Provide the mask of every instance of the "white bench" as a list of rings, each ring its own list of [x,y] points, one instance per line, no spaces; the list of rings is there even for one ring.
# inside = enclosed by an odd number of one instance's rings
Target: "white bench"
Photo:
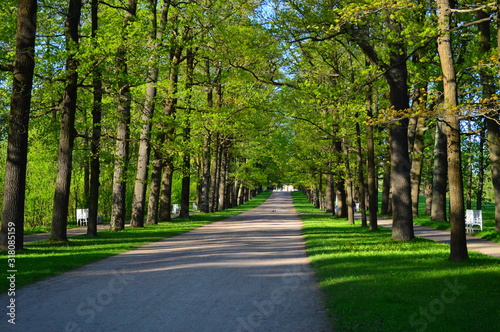
[[[89,214],[89,209],[76,209],[76,221],[77,225],[87,225]]]
[[[482,221],[482,211],[480,210],[466,210],[466,219],[465,223],[467,232],[470,233],[474,232],[476,230],[480,230],[481,232],[483,228]]]
[[[173,204],[172,212],[173,214],[177,214],[179,211],[179,204]]]

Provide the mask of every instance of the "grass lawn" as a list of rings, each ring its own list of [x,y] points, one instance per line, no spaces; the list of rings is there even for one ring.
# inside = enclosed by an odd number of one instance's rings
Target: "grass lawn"
[[[375,233],[361,227],[359,222],[352,226],[344,219],[331,217],[310,204],[302,193],[294,192],[294,202],[304,222],[303,231],[306,241],[307,251],[325,296],[325,303],[334,322],[334,328],[339,331],[498,331],[500,326],[500,260],[470,251],[470,261],[454,264],[448,260],[449,246],[420,238],[407,242],[391,241],[391,231],[382,228]]]
[[[224,219],[229,216],[238,214],[245,210],[249,210],[261,204],[270,196],[271,192],[263,192],[245,204],[228,210],[210,214],[197,213],[189,219],[175,219],[171,222],[162,222],[157,225],[147,225],[143,228],[126,227],[122,232],[103,231],[99,232],[97,237],[91,237],[84,235],[69,238],[68,244],[57,245],[47,241],[42,241],[25,244],[25,250],[16,253],[16,288],[19,289],[24,286],[51,276],[60,274],[76,268],[125,251],[131,250],[145,244],[184,233],[207,224]],[[9,279],[0,278],[0,293],[7,292]],[[7,262],[7,251],[0,251],[0,258],[1,262]]]

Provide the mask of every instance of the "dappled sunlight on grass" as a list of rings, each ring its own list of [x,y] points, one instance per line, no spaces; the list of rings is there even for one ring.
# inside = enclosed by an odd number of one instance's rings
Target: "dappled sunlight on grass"
[[[303,233],[306,239],[307,251],[325,295],[325,301],[330,312],[336,319],[336,328],[340,331],[422,331],[426,329],[430,331],[493,331],[498,327],[500,288],[500,267],[498,259],[470,251],[471,260],[461,263],[449,262],[449,246],[420,238],[406,242],[391,241],[391,230],[384,229],[374,232],[356,225],[350,225],[346,220],[317,214],[319,215],[300,215],[304,222]],[[302,206],[307,207],[307,202],[300,192],[293,196]]]

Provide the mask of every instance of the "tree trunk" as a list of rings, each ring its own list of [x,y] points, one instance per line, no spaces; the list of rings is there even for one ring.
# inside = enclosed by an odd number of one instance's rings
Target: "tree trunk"
[[[456,78],[451,44],[450,27],[450,17],[451,13],[450,9],[449,0],[437,0],[438,20],[440,35],[438,38],[438,50],[443,76],[444,101],[445,119],[447,126],[447,130],[448,178],[450,193],[450,218],[451,230],[450,253],[450,260],[455,261],[462,261],[468,259],[467,245],[466,240],[462,174],[461,169],[460,130],[460,123],[456,108],[458,104],[458,100],[456,84]]]
[[[410,171],[411,166],[408,148],[408,119],[403,119],[390,125],[391,169],[392,205],[393,218],[392,239],[407,241],[414,238],[412,213]],[[375,49],[367,40],[367,35],[360,36],[359,31],[352,32],[354,38],[365,54],[368,59],[382,70],[389,87],[391,107],[395,110],[406,114],[409,107],[409,100],[407,80],[408,72],[407,70],[405,46],[402,42],[391,42],[387,45],[390,50],[389,59],[389,64],[384,63],[377,54]],[[389,12],[387,14],[387,26],[391,33],[401,37],[402,24],[394,19],[395,15]]]
[[[119,48],[116,61],[118,69],[120,73],[119,92],[119,103],[118,108],[119,120],[117,134],[114,175],[113,180],[113,189],[111,221],[110,228],[114,231],[123,230],[125,226],[126,210],[126,181],[129,159],[129,132],[131,105],[131,98],[130,85],[128,79],[128,71],[126,46],[127,34],[126,30],[131,20],[135,17],[137,7],[136,0],[128,0],[127,7],[122,28],[122,44]]]
[[[419,216],[418,206],[420,193],[421,176],[424,158],[424,146],[425,122],[425,118],[419,117],[414,119],[415,123],[414,130],[414,138],[412,146],[413,146],[411,156],[412,156],[411,173],[411,184],[412,206],[412,214],[414,218],[418,218]]]
[[[59,143],[58,162],[58,168],[54,198],[51,232],[51,239],[58,241],[67,241],[67,229],[69,200],[71,184],[72,162],[74,142],[76,134],[75,127],[76,107],[77,103],[78,67],[78,61],[75,56],[75,48],[79,42],[79,26],[82,4],[81,0],[70,0],[69,5],[68,13],[65,25],[66,42],[68,51],[66,66],[68,74],[67,81],[61,106],[61,123]]]
[[[411,165],[409,157],[408,142],[408,119],[402,119],[398,124],[394,124],[390,126],[391,144],[391,178],[392,200],[392,213],[393,217],[392,240],[407,241],[414,239],[411,197],[411,186],[410,175]],[[391,64],[393,65],[386,73],[386,77],[389,83],[391,104],[395,110],[403,111],[409,109],[409,101],[407,85],[407,71],[405,58],[404,54],[397,53],[391,55]]]
[[[378,229],[378,222],[377,218],[378,208],[378,193],[377,184],[378,180],[375,163],[375,146],[373,134],[373,125],[368,124],[366,128],[367,144],[367,161],[368,185],[369,207],[369,220],[370,230],[374,231]],[[372,106],[372,93],[370,87],[368,95],[368,115],[370,119],[373,115]]]
[[[221,170],[219,186],[219,194],[220,202],[218,210],[221,211],[227,209],[227,197],[226,193],[227,189],[228,173],[228,158],[227,143],[223,143],[221,150]]]
[[[181,197],[180,218],[189,218],[190,201],[191,169],[191,149],[185,148],[182,154],[183,161]],[[192,91],[194,75],[194,54],[191,48],[188,48],[186,54],[186,90],[188,91],[187,102],[187,119],[185,122],[183,136],[185,146],[188,148],[191,137],[191,126],[190,122],[191,106]]]
[[[391,177],[390,164],[386,163],[383,175],[382,193],[381,212],[384,215],[389,215],[392,213],[391,204]]]
[[[335,198],[334,200],[335,195],[333,181],[333,176],[331,172],[331,167],[328,167],[328,171],[326,174],[326,185],[325,192],[326,200],[326,204],[325,208],[327,213],[335,213]]]
[[[205,135],[204,145],[203,160],[203,170],[202,187],[202,191],[200,209],[201,212],[208,213],[209,211],[209,197],[211,181],[210,177],[211,171],[211,157],[210,159],[211,151],[210,147],[211,141],[211,135],[208,131]]]
[[[3,206],[0,239],[0,248],[19,250],[23,249],[24,237],[24,221],[26,176],[28,145],[28,131],[34,68],[36,27],[37,0],[18,0],[15,59],[13,69],[14,73],[8,127],[8,136],[7,157],[5,169]]]
[[[347,211],[347,218],[350,224],[354,224],[354,207],[353,209],[354,202],[353,187],[351,173],[349,156],[349,152],[345,138],[342,140],[342,144],[344,156],[345,182],[346,189]]]
[[[479,151],[478,183],[477,187],[476,206],[476,210],[480,210],[482,209],[482,205],[484,188],[484,155],[485,135],[484,128],[483,126],[483,130],[480,134]]]
[[[474,152],[473,144],[475,145],[475,141],[474,144],[471,136],[468,137],[469,142],[468,146],[467,167],[467,180],[466,197],[465,201],[466,207],[466,209],[472,209],[472,203],[473,181],[473,172],[474,172],[472,164],[473,162],[473,158],[472,156]],[[469,129],[471,129],[470,122],[469,123]]]
[[[98,64],[93,75],[93,97],[92,120],[91,156],[90,161],[90,179],[89,214],[87,224],[87,236],[97,236],[97,224],[99,200],[100,174],[100,149],[101,131],[102,109],[102,76]],[[92,38],[96,39],[98,28],[98,0],[92,0],[92,7],[91,11],[92,23]]]
[[[425,214],[426,216],[430,216],[431,215],[432,203],[432,198],[433,200],[432,193],[432,178],[429,178],[427,181],[425,192],[426,196],[426,207]]]
[[[495,218],[496,232],[500,231],[500,127],[499,123],[500,121],[500,117],[496,114],[495,118],[487,119],[488,137],[490,153],[492,176],[493,189],[495,200]]]
[[[159,197],[160,197],[161,188],[162,168],[164,167],[161,154],[155,150],[155,156],[153,160],[153,168],[152,170],[150,187],[148,205],[148,211],[146,223],[151,224],[158,224]]]
[[[171,197],[172,195],[172,183],[174,167],[172,158],[168,157],[165,162],[162,172],[161,188],[161,192],[159,217],[160,221],[172,221],[171,217],[172,201]]]
[[[495,204],[495,230],[500,233],[500,114],[496,111],[492,111],[486,118],[486,124],[488,135],[489,146],[492,177],[492,181]],[[500,20],[497,19],[497,45],[498,49],[497,54],[497,63],[500,63]],[[496,0],[497,10],[497,16],[500,12],[500,0]],[[492,91],[496,90],[492,85]],[[500,65],[498,68],[500,75]]]
[[[440,221],[447,222],[446,203],[447,175],[447,156],[446,143],[447,139],[445,133],[445,125],[440,118],[436,124],[436,133],[434,151],[433,183],[432,186],[432,197],[431,220],[436,221]]]
[[[215,136],[214,149],[213,147],[214,153],[212,154],[211,181],[209,197],[210,195],[210,201],[209,205],[210,205],[209,211],[212,213],[217,211],[219,202],[218,197],[219,192],[218,188],[220,177],[219,179],[220,173],[220,134],[216,132]]]
[[[362,227],[367,227],[366,202],[365,183],[364,166],[364,162],[362,149],[361,138],[361,129],[358,121],[356,121],[357,146],[358,151],[357,154],[358,181],[359,185],[359,198],[361,214],[361,219]],[[358,115],[355,116],[358,117]]]
[[[132,206],[131,226],[136,227],[144,227],[144,221],[145,207],[148,172],[148,168],[150,157],[150,139],[152,127],[152,120],[155,109],[155,100],[157,92],[157,82],[159,73],[158,62],[159,57],[158,53],[158,41],[162,39],[164,29],[168,19],[168,11],[170,6],[170,2],[165,2],[160,21],[160,27],[158,27],[157,17],[156,13],[157,9],[157,0],[149,0],[148,6],[151,11],[150,16],[150,32],[148,44],[151,53],[149,61],[149,65],[145,100],[144,107],[141,117],[142,127],[139,145],[137,167]]]

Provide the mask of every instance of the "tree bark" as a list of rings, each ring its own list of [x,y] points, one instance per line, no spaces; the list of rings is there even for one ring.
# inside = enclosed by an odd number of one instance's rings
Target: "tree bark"
[[[500,231],[500,118],[498,110],[489,113],[486,117],[487,138],[488,138],[492,177],[492,181],[495,204],[495,228],[497,232]],[[481,48],[485,53],[489,53],[490,47],[490,38],[486,33],[486,31],[489,35],[489,21],[483,25],[480,25]],[[495,91],[495,85],[493,79],[483,75],[483,84],[486,98],[489,93],[493,94]],[[500,20],[497,19],[497,45],[500,46]],[[497,16],[500,12],[500,0],[497,0]],[[500,49],[499,47],[497,57],[500,62]],[[500,65],[499,68],[499,75],[500,73]]]
[[[333,175],[331,171],[331,166],[329,166],[326,175],[326,186],[325,190],[326,202],[326,213],[335,213],[335,194],[333,182]]]
[[[476,210],[480,210],[482,209],[482,205],[484,188],[484,152],[485,138],[484,125],[483,130],[480,134],[479,139],[480,139],[479,146],[479,159],[478,180],[476,200]]]
[[[427,180],[425,192],[426,198],[426,207],[425,214],[426,216],[430,216],[431,215],[432,203],[432,198],[433,200],[432,193],[432,178],[430,178]]]
[[[468,255],[466,239],[463,191],[463,184],[461,166],[460,135],[460,127],[459,118],[457,113],[458,98],[456,84],[456,77],[451,44],[450,27],[450,9],[449,0],[437,0],[438,20],[440,35],[438,38],[438,50],[443,76],[444,100],[445,119],[446,123],[448,166],[448,178],[450,193],[450,222],[451,226],[450,261],[462,261],[468,259]]]
[[[137,5],[136,0],[128,0],[126,11],[122,28],[122,44],[119,48],[116,61],[120,76],[119,104],[117,109],[119,117],[115,157],[115,164],[113,180],[112,208],[110,228],[114,231],[123,230],[125,226],[126,210],[126,179],[128,170],[129,156],[129,148],[131,100],[131,95],[130,86],[128,78],[128,57],[126,47],[127,34],[126,30],[129,24],[136,15]]]
[[[381,213],[384,215],[390,215],[392,214],[391,193],[391,177],[390,164],[386,163],[383,175],[382,192]]]
[[[151,11],[150,16],[150,32],[148,44],[151,53],[149,61],[149,65],[146,92],[146,96],[143,111],[141,117],[142,127],[139,145],[137,167],[132,206],[131,226],[136,227],[144,227],[145,206],[149,163],[151,146],[150,139],[152,127],[152,120],[155,109],[155,100],[157,92],[157,82],[159,73],[158,62],[159,57],[158,53],[159,39],[161,41],[168,18],[168,14],[170,2],[165,2],[160,20],[160,26],[158,27],[157,17],[156,13],[157,9],[157,0],[149,0],[148,5]]]
[[[211,157],[210,159],[211,151],[210,147],[211,143],[211,133],[207,131],[205,135],[204,143],[203,156],[203,169],[202,188],[200,210],[201,212],[208,213],[209,211],[209,201],[210,195],[209,197],[211,181],[210,175],[211,173]],[[239,194],[238,196],[238,203],[239,201]]]
[[[172,183],[174,168],[173,161],[172,157],[167,157],[164,164],[162,172],[161,189],[159,216],[160,221],[171,221],[172,201]]]
[[[347,218],[350,224],[354,224],[354,207],[353,209],[354,201],[353,188],[352,181],[348,148],[344,138],[342,141],[342,146],[344,155],[344,159],[345,165],[344,164],[345,174],[345,179],[347,207]]]
[[[447,187],[447,154],[446,145],[447,140],[445,132],[445,125],[441,119],[438,119],[436,126],[436,133],[434,151],[434,161],[433,174],[432,195],[431,220],[436,221],[440,221],[447,222],[447,217],[446,191]]]
[[[357,146],[358,151],[357,152],[357,169],[358,173],[359,193],[359,198],[361,214],[361,219],[362,227],[366,227],[368,226],[367,222],[366,207],[365,178],[364,171],[364,162],[362,149],[361,138],[361,129],[358,121],[356,121]],[[358,117],[358,115],[355,116]]]
[[[418,218],[419,216],[418,206],[420,193],[421,176],[424,158],[424,146],[425,122],[425,118],[419,117],[414,119],[415,123],[414,130],[414,135],[413,146],[411,154],[412,158],[411,171],[411,184],[412,206],[412,214],[414,218]]]
[[[148,205],[148,212],[147,216],[146,223],[151,224],[158,224],[159,199],[161,190],[161,180],[162,174],[163,162],[161,154],[155,151],[154,155],[153,164],[150,187]]]
[[[412,213],[410,171],[411,167],[408,148],[408,119],[404,118],[390,125],[391,167],[392,207],[393,218],[392,239],[397,240],[408,241],[414,238]],[[387,44],[390,51],[388,64],[383,62],[378,55],[375,49],[367,39],[368,35],[362,35],[357,31],[352,31],[352,36],[361,48],[367,58],[382,70],[389,87],[390,100],[392,108],[405,114],[409,108],[409,100],[407,80],[408,73],[406,59],[405,45],[399,41],[392,41]],[[389,12],[387,14],[387,27],[394,35],[401,37],[401,24],[393,19],[393,15]]]
[[[377,218],[378,208],[378,193],[377,184],[378,180],[375,163],[375,144],[373,134],[373,126],[369,123],[366,128],[367,150],[367,164],[368,186],[369,208],[369,222],[370,230],[374,231],[378,230],[378,222]],[[372,89],[369,85],[367,96],[367,113],[369,120],[373,117],[372,100]]]
[[[35,52],[34,48],[36,35],[37,0],[18,0],[16,40],[16,47],[15,51],[13,84],[8,122],[8,134],[7,157],[5,169],[3,206],[0,239],[0,248],[19,250],[23,249],[24,237],[24,221],[26,177],[28,146],[28,136],[29,116],[31,105],[31,95],[33,80]]]
[[[70,0],[69,5],[67,18],[65,24],[66,41],[68,52],[66,67],[68,73],[67,77],[67,81],[61,106],[61,121],[58,156],[58,170],[56,180],[51,230],[51,238],[56,241],[67,241],[67,229],[69,200],[71,184],[72,163],[74,142],[76,136],[75,125],[78,77],[78,61],[76,58],[75,49],[79,42],[79,26],[82,4],[81,0]]]
[[[194,76],[194,58],[195,56],[191,48],[188,48],[186,54],[186,90],[188,91],[187,102],[187,121],[185,121],[183,135],[184,143],[186,147],[183,152],[183,168],[182,173],[183,175],[182,180],[181,197],[180,218],[189,218],[190,201],[191,169],[191,150],[188,148],[191,137],[191,126],[190,121],[191,107],[192,91]]]
[[[97,236],[97,224],[99,201],[100,173],[100,150],[102,110],[102,76],[98,64],[93,74],[93,97],[92,120],[91,154],[90,163],[90,176],[89,215],[87,223],[87,236]],[[98,0],[92,0],[91,6],[92,28],[92,38],[96,38],[99,25],[98,22],[98,8],[99,4]]]

